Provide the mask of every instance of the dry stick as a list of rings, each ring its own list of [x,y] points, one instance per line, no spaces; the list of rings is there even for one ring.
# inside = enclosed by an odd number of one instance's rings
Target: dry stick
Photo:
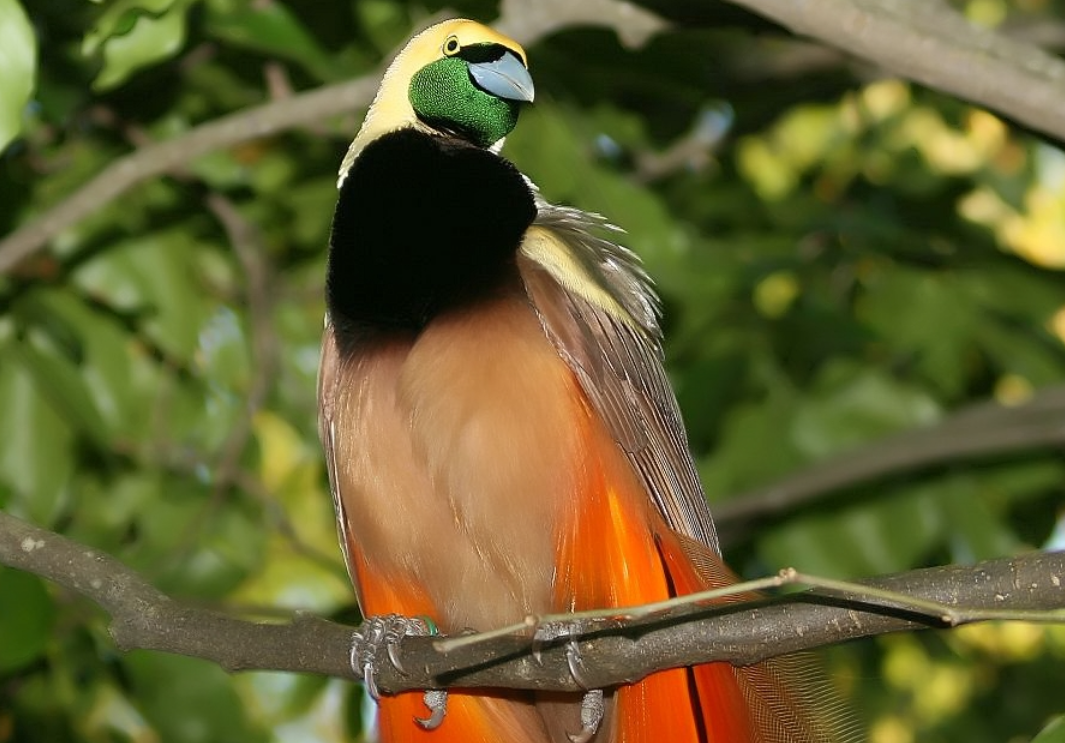
[[[943,625],[918,609],[861,606],[870,589],[905,596],[907,603],[930,601],[971,617],[982,611],[1058,611],[1065,607],[1065,553],[1037,553],[1013,559],[992,561],[973,566],[948,566],[880,578],[858,586],[829,584],[833,594],[799,593],[774,602],[760,601],[708,606],[689,605],[632,620],[603,619],[578,641],[582,657],[582,681],[599,688],[631,682],[662,669],[715,661],[748,664],[784,654],[869,635]],[[287,623],[257,623],[190,606],[168,598],[114,558],[0,512],[0,563],[32,572],[80,593],[104,608],[112,617],[111,632],[119,647],[159,650],[211,660],[229,670],[276,670],[355,678],[348,664],[352,628],[302,615]],[[565,645],[570,634],[561,632],[558,641],[538,642],[524,628],[520,636],[506,635],[444,654],[435,649],[439,638],[407,638],[400,649],[405,674],[393,668],[383,647],[378,656],[378,685],[385,693],[450,686],[579,691],[570,673]]]
[[[939,602],[859,583],[830,579],[799,572],[793,568],[785,568],[775,576],[757,579],[641,605],[536,616],[531,614],[521,622],[491,631],[438,640],[435,646],[442,654],[509,635],[526,635],[536,641],[546,626],[551,639],[580,637],[619,623],[648,618],[666,618],[675,610],[687,607],[709,607],[723,599],[793,585],[825,589],[828,595],[843,597],[856,608],[867,610],[882,608],[905,611],[951,627],[973,622],[994,620],[1048,623],[1065,623],[1065,609],[994,609],[955,607]]]

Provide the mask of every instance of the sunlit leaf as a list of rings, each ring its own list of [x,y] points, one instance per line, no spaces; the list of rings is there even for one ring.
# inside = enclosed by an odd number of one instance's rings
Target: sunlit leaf
[[[103,67],[93,83],[97,89],[106,90],[119,85],[139,70],[173,56],[185,42],[185,14],[191,2],[180,0],[118,0],[111,3],[90,33],[86,34],[82,51],[89,56],[102,51]]]
[[[20,133],[25,112],[36,82],[37,54],[35,33],[18,0],[0,0],[0,152]]]

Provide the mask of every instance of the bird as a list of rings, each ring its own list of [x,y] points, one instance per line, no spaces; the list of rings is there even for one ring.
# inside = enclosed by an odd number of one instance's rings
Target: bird
[[[341,165],[326,264],[326,320],[318,384],[319,425],[343,551],[363,616],[422,616],[446,634],[504,626],[528,616],[643,604],[731,583],[663,362],[658,299],[637,257],[619,243],[620,231],[598,216],[548,202],[529,179],[499,153],[535,92],[526,54],[517,42],[475,21],[452,18],[416,34],[392,62]],[[654,673],[639,682],[604,690],[601,723],[581,726],[582,694],[479,690],[451,692],[444,721],[431,732],[414,720],[425,712],[420,694],[410,692],[379,698],[379,737],[388,743],[563,743],[575,739],[608,743],[664,741],[675,743],[820,743],[839,739],[822,702],[823,689],[787,663],[768,662],[742,669],[721,662]]]

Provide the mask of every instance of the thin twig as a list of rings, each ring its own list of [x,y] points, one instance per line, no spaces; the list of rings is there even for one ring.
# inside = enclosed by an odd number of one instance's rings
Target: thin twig
[[[278,366],[278,352],[273,321],[272,272],[268,256],[261,246],[257,228],[241,216],[230,200],[220,193],[211,193],[206,198],[207,206],[223,226],[233,249],[242,267],[247,287],[246,292],[252,355],[250,367],[251,375],[244,411],[232,428],[223,445],[219,459],[214,468],[213,501],[231,484],[239,468],[239,460],[252,433],[254,417],[264,405]]]
[[[758,592],[790,586],[824,589],[819,595],[834,595],[861,609],[892,609],[904,611],[952,627],[974,622],[995,620],[1046,623],[1065,623],[1065,609],[997,609],[958,607],[872,585],[825,578],[800,572],[792,568],[785,568],[777,575],[748,581],[641,605],[527,617],[521,622],[494,630],[438,640],[435,647],[443,654],[485,643],[506,636],[526,636],[535,639],[542,635],[544,628],[551,637],[579,638],[609,628],[632,624],[635,620],[664,619],[676,616],[678,610],[710,606],[726,598],[758,598]]]

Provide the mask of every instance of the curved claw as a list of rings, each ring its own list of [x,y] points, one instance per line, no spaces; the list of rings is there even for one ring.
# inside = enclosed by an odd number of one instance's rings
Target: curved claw
[[[583,689],[588,690],[589,686],[582,670],[583,662],[578,642],[575,638],[571,638],[566,645],[566,659],[569,672],[576,683]]]
[[[429,731],[438,728],[442,723],[446,714],[447,708],[447,690],[428,690],[424,692],[423,701],[425,705],[430,711],[429,717],[425,718],[414,717],[414,721],[425,730]]]
[[[376,701],[380,698],[379,690],[376,684],[374,670],[374,654],[380,638],[380,624],[371,620],[366,622],[353,632],[349,659],[349,663],[354,673],[361,675],[369,695]]]
[[[375,672],[372,662],[365,662],[362,668],[363,679],[367,692],[374,701],[379,701],[380,697],[380,693],[376,683]]]
[[[389,660],[393,667],[402,674],[407,675],[399,656],[399,646],[402,639],[407,636],[419,636],[425,634],[424,624],[416,618],[398,618],[385,629],[383,638],[386,645],[386,649]]]
[[[604,694],[602,690],[591,690],[586,693],[582,699],[581,706],[581,719],[582,727],[580,732],[576,734],[566,734],[572,743],[589,743],[596,733],[605,714]]]
[[[397,640],[389,642],[386,647],[388,658],[393,667],[402,675],[407,676],[408,674],[399,657],[399,641]]]

